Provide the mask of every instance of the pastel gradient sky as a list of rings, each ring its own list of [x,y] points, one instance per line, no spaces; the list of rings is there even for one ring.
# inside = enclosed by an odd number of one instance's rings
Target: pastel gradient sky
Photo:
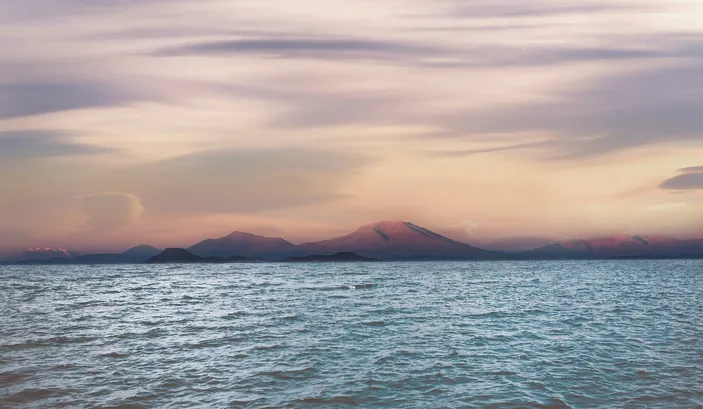
[[[111,0],[21,0],[0,3],[0,252],[28,246],[60,246],[83,250],[113,250],[144,243],[160,246],[182,246],[235,230],[278,236],[299,242],[344,234],[362,223],[383,219],[405,219],[472,244],[523,243],[626,232],[684,237],[703,236],[703,2],[697,0]]]

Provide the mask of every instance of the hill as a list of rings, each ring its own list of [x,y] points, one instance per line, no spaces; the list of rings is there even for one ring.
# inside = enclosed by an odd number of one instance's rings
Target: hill
[[[236,256],[252,257],[270,259],[282,259],[293,256],[298,254],[296,246],[280,237],[266,237],[240,232],[234,232],[218,239],[207,239],[187,248],[188,251],[202,257],[221,257],[225,258]]]
[[[199,263],[208,262],[208,260],[202,257],[195,255],[184,249],[178,248],[168,248],[159,254],[147,260],[146,262],[151,264],[174,263]]]

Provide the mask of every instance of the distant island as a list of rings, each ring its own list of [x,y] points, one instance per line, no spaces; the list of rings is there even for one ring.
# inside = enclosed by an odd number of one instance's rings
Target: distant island
[[[241,256],[219,257],[202,257],[194,254],[185,249],[179,248],[168,248],[159,254],[146,260],[146,263],[151,264],[162,264],[185,263],[238,263],[263,261],[262,259],[258,259]]]
[[[193,254],[184,249],[176,248],[167,248],[161,253],[153,257],[149,258],[146,262],[150,264],[165,263],[199,263],[206,262],[207,259]]]
[[[46,248],[28,249],[3,260],[4,263],[27,264],[94,264],[157,263],[241,263],[266,262],[340,262],[470,260],[478,261],[501,260],[612,260],[635,259],[694,259],[703,258],[703,239],[685,240],[664,237],[619,235],[610,237],[561,241],[527,251],[519,252],[490,251],[454,240],[412,223],[403,221],[382,221],[364,225],[347,235],[321,241],[296,245],[279,237],[266,237],[243,232],[234,232],[224,237],[203,240],[187,248],[172,248],[163,250],[147,245],[141,245],[120,253],[80,254],[66,249]]]

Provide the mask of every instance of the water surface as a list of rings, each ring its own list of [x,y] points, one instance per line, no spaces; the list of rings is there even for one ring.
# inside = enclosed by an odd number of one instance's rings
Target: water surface
[[[544,262],[304,264],[249,264],[174,266],[0,266],[0,408],[306,408],[311,407],[478,408],[703,408],[703,261],[576,261],[572,262]]]

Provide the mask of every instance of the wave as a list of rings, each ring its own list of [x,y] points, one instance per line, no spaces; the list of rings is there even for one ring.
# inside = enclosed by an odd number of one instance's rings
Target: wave
[[[323,397],[311,397],[299,399],[296,401],[308,405],[324,405],[322,406],[331,405],[344,405],[359,406],[359,401],[355,398],[351,396],[341,395],[327,398]]]
[[[41,340],[28,340],[22,343],[16,344],[12,344],[0,346],[0,350],[6,349],[7,350],[16,350],[36,348],[41,348],[59,345],[90,342],[98,339],[94,337],[54,337]]]
[[[0,385],[9,385],[15,383],[19,383],[30,376],[28,373],[22,372],[15,372],[12,371],[0,373]]]
[[[346,288],[357,290],[360,289],[370,289],[375,287],[377,285],[373,284],[354,284],[356,285],[351,285]]]
[[[109,358],[125,358],[129,356],[129,354],[122,353],[116,352],[109,352],[111,353],[106,353],[101,355],[101,356]]]
[[[283,380],[302,380],[310,378],[314,376],[317,372],[316,368],[310,367],[305,368],[288,370],[283,370],[262,372],[261,375],[272,377],[276,379]]]
[[[54,388],[48,389],[33,388],[31,389],[26,389],[14,394],[8,395],[4,397],[0,398],[0,404],[8,403],[9,404],[25,404],[49,398],[69,395],[74,391],[66,389],[58,389]],[[1,408],[4,405],[0,405]]]

